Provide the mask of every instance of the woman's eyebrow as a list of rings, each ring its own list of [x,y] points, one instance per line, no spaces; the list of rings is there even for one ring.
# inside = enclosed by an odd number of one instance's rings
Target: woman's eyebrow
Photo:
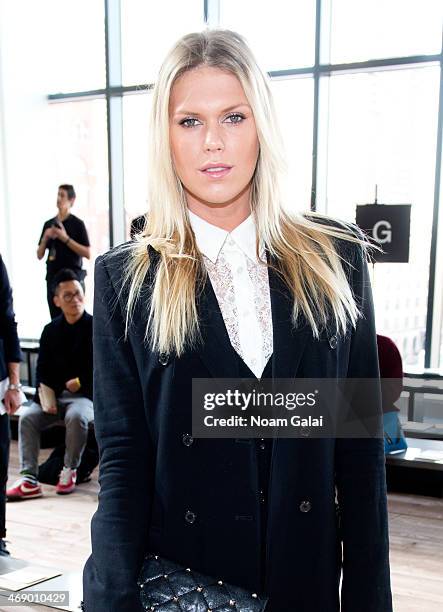
[[[236,109],[243,107],[248,107],[246,108],[251,109],[250,105],[246,103],[240,103],[238,104],[232,105],[220,111],[220,114],[222,114],[230,111]],[[201,113],[185,110],[181,110],[179,107],[174,113],[174,115],[178,115],[181,114],[188,115],[199,116],[203,113]]]

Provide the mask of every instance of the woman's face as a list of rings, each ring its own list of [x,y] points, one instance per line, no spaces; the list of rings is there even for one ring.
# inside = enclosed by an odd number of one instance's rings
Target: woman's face
[[[236,208],[240,205],[248,209],[251,184],[259,153],[259,145],[255,121],[243,89],[238,79],[232,74],[217,68],[202,66],[184,73],[175,83],[171,92],[169,109],[170,123],[170,143],[174,166],[186,192],[189,208],[199,209],[202,203],[213,207],[223,205],[233,204]]]

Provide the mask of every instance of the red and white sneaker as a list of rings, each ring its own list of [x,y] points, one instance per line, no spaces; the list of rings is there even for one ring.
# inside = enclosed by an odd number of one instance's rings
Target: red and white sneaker
[[[8,501],[16,501],[35,498],[41,497],[43,494],[40,483],[35,479],[29,478],[25,475],[14,482],[11,488],[7,489],[6,494]]]
[[[65,467],[64,466],[61,472],[60,472],[58,484],[56,486],[56,494],[68,494],[74,491],[76,484],[77,474],[77,470]]]

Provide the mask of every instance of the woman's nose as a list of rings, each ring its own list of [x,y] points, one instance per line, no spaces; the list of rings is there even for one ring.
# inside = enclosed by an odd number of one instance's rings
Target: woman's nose
[[[219,126],[208,126],[205,136],[204,146],[206,151],[210,151],[223,150],[224,148],[224,144],[220,128]]]

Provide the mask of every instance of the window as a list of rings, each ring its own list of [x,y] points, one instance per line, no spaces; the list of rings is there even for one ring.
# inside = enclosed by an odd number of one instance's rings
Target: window
[[[41,4],[41,18],[43,23],[46,19],[51,26],[39,37],[39,44],[47,56],[45,69],[46,89],[49,93],[63,92],[70,92],[82,90],[96,90],[105,87],[105,31],[104,4],[103,0],[78,0],[74,2],[67,0],[59,0],[55,2],[44,0]]]
[[[80,217],[86,224],[91,245],[91,260],[84,260],[84,266],[88,273],[86,279],[86,289],[87,307],[92,310],[93,279],[94,261],[96,256],[109,249],[109,221],[106,111],[105,101],[100,99],[55,103],[49,105],[50,121],[52,127],[51,138],[52,162],[54,193],[59,183],[73,183],[77,195],[73,210],[74,214]]]
[[[122,65],[123,85],[146,84],[155,81],[161,61],[171,46],[180,36],[195,31],[199,31],[204,27],[203,16],[203,0],[193,0],[165,2],[152,2],[148,0],[121,0]]]
[[[239,2],[232,0],[220,0],[220,27],[231,29],[245,36],[258,60],[265,70],[272,71],[314,65],[315,35],[315,1],[307,0],[295,2],[291,0],[274,0],[272,4],[255,2],[254,0],[246,0]]]
[[[422,2],[415,0],[331,0],[330,45],[330,58],[323,57],[321,61],[329,61],[334,64],[403,56],[434,54],[441,52],[443,5],[440,0],[426,0]]]
[[[123,98],[123,134],[124,156],[124,184],[126,232],[128,239],[131,221],[137,216],[145,213],[148,209],[148,121],[152,98],[150,93],[134,95],[128,95]]]
[[[393,300],[403,310],[406,300],[412,296],[426,296],[428,288],[429,256],[434,195],[434,171],[437,125],[437,110],[439,79],[439,69],[432,67],[343,75],[322,79],[322,95],[328,106],[323,112],[328,115],[328,123],[321,135],[321,147],[326,152],[325,197],[327,214],[355,222],[355,205],[372,202],[377,184],[380,204],[412,203],[410,247],[410,260],[408,264],[375,264],[372,273],[378,332],[388,336],[394,329],[406,336],[410,331],[405,325],[398,327],[394,325],[395,315],[387,316],[386,306]],[[424,347],[420,345],[418,353],[408,353],[406,365],[418,364],[419,353]],[[426,314],[426,301],[422,301],[420,316]],[[392,321],[387,327],[380,327],[385,319]]]
[[[90,230],[94,256],[128,237],[130,221],[148,208],[148,116],[152,95],[144,86],[155,82],[158,68],[168,49],[181,35],[211,27],[231,28],[245,37],[262,67],[269,72],[288,165],[284,195],[286,206],[292,210],[307,210],[311,203],[319,211],[354,221],[356,204],[373,202],[376,184],[381,204],[412,203],[410,263],[406,264],[378,264],[371,268],[378,330],[405,345],[405,366],[443,366],[443,190],[436,164],[442,149],[437,130],[443,6],[440,0],[298,0],[276,0],[271,3],[225,0],[169,0],[160,4],[141,0],[59,0],[28,3],[25,20],[21,2],[0,2],[2,118],[4,148],[6,229],[2,234],[8,249],[21,335],[38,335],[48,314],[43,292],[43,263],[36,260],[33,241],[36,227],[53,212],[53,188],[60,182],[73,182],[79,194],[75,209],[84,218]],[[23,218],[23,176],[35,195],[23,229],[26,254],[14,243],[12,231]],[[92,297],[92,261],[88,264],[87,293]],[[26,293],[30,292],[42,299],[30,308]],[[435,205],[440,207],[438,226],[436,216]],[[113,86],[107,87],[106,72]],[[111,45],[105,54],[105,40]]]
[[[289,210],[309,210],[312,180],[312,144],[313,122],[313,80],[311,76],[307,78],[295,78],[273,79],[271,83],[278,118],[284,144],[287,163],[287,172],[284,196],[286,204]]]

